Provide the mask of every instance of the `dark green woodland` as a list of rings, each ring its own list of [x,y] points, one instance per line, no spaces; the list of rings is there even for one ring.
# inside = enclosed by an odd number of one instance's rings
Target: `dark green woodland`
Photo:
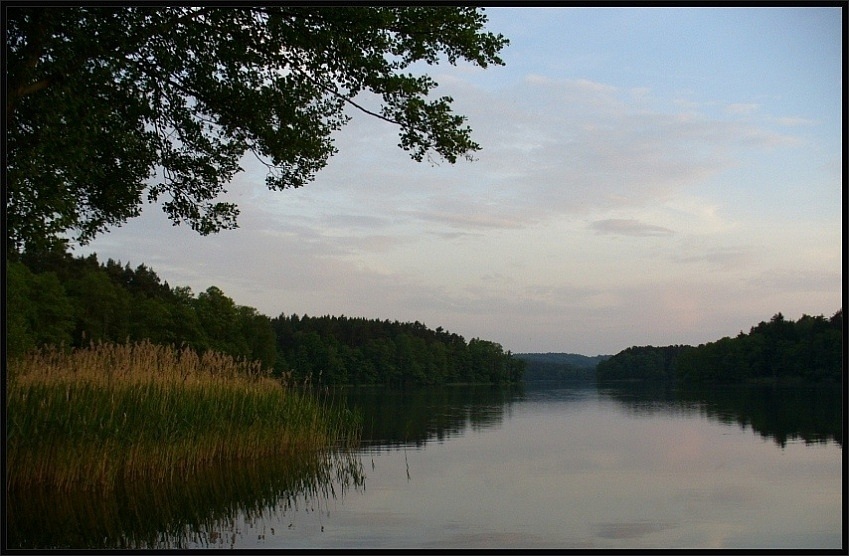
[[[497,343],[477,338],[467,339],[438,327],[434,330],[419,322],[402,322],[360,317],[281,314],[271,319],[251,307],[239,305],[214,285],[197,294],[187,287],[172,287],[147,266],[98,261],[96,255],[75,257],[60,248],[34,254],[26,252],[6,262],[7,284],[7,353],[13,357],[43,345],[86,346],[93,343],[149,340],[156,343],[216,351],[244,359],[260,361],[265,368],[322,384],[378,384],[390,386],[487,383],[494,384],[552,380],[618,380],[744,382],[785,381],[840,382],[843,375],[843,309],[830,317],[802,315],[797,321],[787,320],[780,313],[740,334],[697,346],[682,345],[629,347],[613,356],[586,356],[560,353],[512,354]]]
[[[719,382],[766,382],[773,381],[840,382],[843,377],[843,316],[842,308],[830,317],[804,315],[796,321],[785,319],[781,313],[776,314],[767,322],[761,322],[746,333],[741,331],[735,338],[727,337],[697,346],[677,345],[658,347],[651,346],[631,347],[598,364],[596,377],[600,380],[669,380]]]
[[[111,260],[101,264],[95,255],[75,258],[61,249],[36,254],[27,253],[7,262],[7,350],[12,357],[43,345],[86,346],[93,343],[149,340],[159,344],[191,347],[201,352],[210,350],[258,362],[279,374],[289,373],[292,378],[326,384],[430,385],[452,383],[517,383],[522,377],[524,362],[505,352],[500,344],[476,338],[469,340],[438,327],[434,331],[423,324],[340,316],[280,315],[272,319],[252,307],[240,306],[215,285],[195,295],[189,287],[172,287],[147,266],[124,264]]]

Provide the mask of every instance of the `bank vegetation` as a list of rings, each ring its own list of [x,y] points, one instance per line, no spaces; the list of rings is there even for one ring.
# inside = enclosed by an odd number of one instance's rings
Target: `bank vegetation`
[[[147,341],[123,344],[104,343],[76,349],[42,348],[9,361],[6,385],[6,491],[33,487],[110,489],[127,482],[160,482],[188,475],[201,468],[225,462],[257,460],[270,457],[294,457],[353,447],[359,441],[359,418],[334,399],[330,390],[296,385],[287,377],[274,377],[261,364],[210,351],[199,354],[194,349],[162,346]]]

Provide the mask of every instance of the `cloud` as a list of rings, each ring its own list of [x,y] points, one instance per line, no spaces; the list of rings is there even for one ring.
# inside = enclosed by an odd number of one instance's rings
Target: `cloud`
[[[652,93],[652,89],[648,87],[635,87],[630,89],[630,92],[633,98],[638,99],[645,99],[649,97]]]
[[[671,229],[660,226],[646,224],[634,219],[607,219],[595,221],[590,224],[590,228],[600,233],[605,234],[636,236],[658,236],[671,235],[674,233]]]
[[[474,228],[491,229],[520,228],[524,226],[526,222],[521,219],[511,217],[507,215],[487,214],[487,212],[475,213],[452,211],[439,212],[431,211],[412,211],[407,214],[421,219],[464,229]]]
[[[630,522],[612,522],[598,523],[594,524],[595,536],[604,539],[637,539],[647,535],[678,526],[659,522],[645,521],[632,521]]]
[[[706,263],[719,269],[725,271],[735,269],[744,268],[751,265],[756,261],[757,257],[756,253],[750,248],[742,247],[722,247],[704,249],[700,247],[698,248],[685,249],[685,253],[676,253],[671,258],[674,262],[683,263]]]
[[[748,115],[753,113],[760,109],[760,105],[755,103],[734,103],[726,105],[725,110],[728,114],[743,115]]]
[[[402,214],[427,223],[439,224],[438,231],[444,233],[446,225],[456,229],[472,231],[491,229],[517,229],[527,226],[530,222],[523,210],[517,210],[508,202],[495,199],[459,193],[453,196],[437,196],[422,204],[420,208],[404,210]],[[502,192],[501,197],[510,195]]]
[[[623,208],[634,208],[667,201],[740,163],[757,150],[790,143],[788,137],[748,124],[718,120],[681,111],[672,104],[652,110],[632,104],[633,92],[586,79],[565,80],[533,75],[492,90],[476,86],[462,71],[439,81],[446,86],[439,93],[454,96],[456,111],[467,116],[474,137],[482,146],[477,162],[433,165],[412,162],[404,151],[397,148],[397,128],[359,113],[335,138],[339,152],[300,197],[311,202],[291,202],[292,192],[284,192],[272,208],[285,218],[300,218],[305,212],[318,219],[320,206],[321,223],[337,235],[361,235],[369,225],[382,236],[411,233],[418,227],[432,233],[473,233],[501,229],[519,229],[564,216],[577,216]],[[663,230],[642,230],[657,234]]]
[[[722,120],[680,111],[673,106],[671,112],[651,111],[641,106],[631,106],[618,97],[615,88],[597,84],[547,79],[529,80],[496,97],[473,89],[462,93],[469,105],[461,107],[468,115],[483,147],[477,168],[469,170],[477,174],[463,182],[489,184],[487,194],[495,194],[513,207],[530,210],[542,218],[565,213],[578,213],[624,206],[638,206],[666,199],[736,166],[754,151],[792,144],[793,138],[749,124]],[[493,193],[492,184],[499,186]]]
[[[798,117],[780,117],[772,119],[780,125],[789,127],[806,126],[814,125],[817,123],[814,121],[806,118]]]
[[[93,244],[98,255],[148,264],[173,285],[191,285],[196,292],[216,284],[237,302],[272,316],[280,313],[341,314],[419,321],[464,335],[491,339],[514,351],[559,350],[590,354],[614,352],[632,345],[705,342],[742,330],[782,309],[786,315],[836,310],[839,305],[840,273],[822,273],[822,266],[798,264],[810,272],[799,273],[788,255],[781,271],[771,273],[760,266],[779,249],[757,234],[783,224],[767,208],[748,219],[764,221],[755,228],[724,193],[754,191],[750,177],[762,171],[763,151],[796,145],[793,134],[776,132],[765,125],[809,125],[807,119],[729,118],[722,108],[741,115],[766,110],[755,105],[711,103],[680,105],[645,88],[617,88],[598,81],[530,76],[484,88],[472,80],[489,73],[458,71],[440,82],[482,146],[475,163],[418,164],[397,146],[397,127],[361,114],[334,137],[339,152],[306,188],[281,192],[265,191],[262,169],[250,161],[228,190],[241,209],[240,229],[202,238],[186,227],[173,228],[156,207]],[[635,252],[628,241],[610,241],[611,236],[662,238]],[[838,181],[840,165],[839,151],[830,161]],[[651,328],[632,324],[655,322]]]
[[[606,84],[600,83],[585,79],[579,79],[568,81],[567,82],[580,89],[594,94],[599,93],[607,94],[616,92],[618,88]]]
[[[329,228],[350,229],[360,229],[372,231],[390,226],[392,222],[390,218],[372,214],[359,214],[339,212],[326,215],[322,218],[320,224]]]
[[[806,270],[783,268],[770,268],[751,277],[747,282],[752,287],[777,292],[788,291],[824,294],[833,294],[839,291],[844,285],[844,278],[839,268],[835,268],[831,271],[815,270]],[[833,310],[840,308],[836,306]]]

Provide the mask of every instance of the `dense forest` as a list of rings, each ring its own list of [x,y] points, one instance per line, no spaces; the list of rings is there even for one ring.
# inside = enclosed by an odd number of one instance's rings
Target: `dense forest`
[[[74,257],[62,249],[35,254],[27,253],[6,260],[7,354],[15,356],[42,345],[86,346],[93,342],[121,342],[148,339],[155,343],[190,347],[199,351],[214,350],[244,359],[257,360],[278,374],[289,373],[297,380],[309,380],[323,384],[377,384],[514,383],[521,380],[525,364],[504,350],[500,344],[476,338],[470,341],[440,328],[433,330],[418,322],[406,323],[332,316],[314,317],[282,314],[272,319],[247,306],[239,306],[215,285],[196,295],[187,287],[172,287],[144,264],[133,267],[111,260],[101,264],[95,255]]]
[[[280,315],[272,321],[277,340],[278,365],[294,372],[296,376],[320,375],[322,380],[334,384],[378,384],[515,383],[521,380],[524,366],[522,361],[505,352],[500,344],[475,338],[467,343],[462,336],[444,331],[441,327],[433,330],[418,322],[404,323],[338,316],[304,317]]]
[[[547,353],[519,353],[514,355],[525,362],[524,382],[547,381],[583,381],[596,379],[596,367],[598,363],[610,357],[609,355],[597,355],[591,357],[577,354],[565,353]]]
[[[660,346],[638,346],[630,347],[599,363],[596,368],[597,380],[669,380],[677,378],[677,364],[678,358],[682,352],[696,349],[691,346],[682,345]]]
[[[613,356],[588,357],[571,354],[512,354],[497,343],[476,338],[469,341],[440,327],[433,330],[423,324],[340,316],[281,315],[271,319],[251,307],[238,305],[215,285],[196,295],[187,287],[171,287],[142,263],[135,268],[112,260],[100,264],[96,256],[74,257],[62,249],[37,254],[25,253],[6,261],[6,352],[13,356],[42,345],[84,346],[94,342],[121,342],[148,339],[155,343],[218,351],[244,359],[256,360],[280,374],[289,372],[297,380],[311,379],[322,384],[379,384],[514,383],[524,380],[627,380],[756,381],[776,380],[841,381],[842,377],[842,309],[830,317],[803,315],[798,321],[786,320],[781,313],[743,333],[694,347],[684,345],[631,347]]]
[[[748,334],[741,332],[734,338],[727,337],[695,347],[680,345],[660,347],[649,346],[628,348],[596,366],[598,380],[670,380],[724,382],[747,381],[803,381],[820,382],[825,381],[840,382],[843,377],[843,317],[841,308],[831,317],[803,315],[798,321],[788,320],[780,313],[750,329]]]

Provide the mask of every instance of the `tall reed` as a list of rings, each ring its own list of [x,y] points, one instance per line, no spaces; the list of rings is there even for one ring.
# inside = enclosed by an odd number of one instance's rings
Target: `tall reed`
[[[358,442],[358,419],[338,403],[272,377],[257,364],[211,352],[200,354],[188,348],[180,349],[144,342],[133,344],[101,344],[69,351],[49,347],[9,362],[7,377],[6,490],[40,485],[55,488],[112,488],[120,481],[165,481],[180,477],[216,462],[290,455],[294,452],[317,451]]]

